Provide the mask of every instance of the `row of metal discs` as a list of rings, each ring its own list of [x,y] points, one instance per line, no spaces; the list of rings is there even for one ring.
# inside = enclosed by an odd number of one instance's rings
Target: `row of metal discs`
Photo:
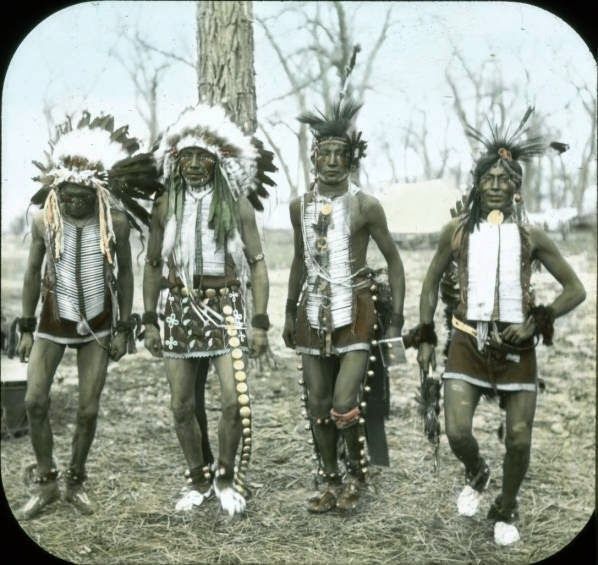
[[[316,464],[316,468],[313,473],[317,476],[323,477],[326,474],[322,468],[322,463],[321,458],[313,437],[313,422],[309,415],[307,388],[302,373],[303,366],[300,357],[301,354],[298,353],[297,369],[300,373],[299,384],[302,390],[301,399],[303,407],[302,414],[308,422],[305,426],[306,431],[312,431],[312,437],[308,438],[308,443],[314,446],[314,452],[312,458]],[[367,405],[364,395],[368,393],[371,389],[369,385],[362,386],[362,399],[359,405],[362,413],[358,422],[360,434],[358,440],[361,445],[360,452],[360,466],[363,473],[367,476],[368,470],[368,462],[365,451],[365,442],[364,427],[365,421],[364,416]],[[375,372],[367,367],[366,378],[371,378]],[[370,362],[376,361],[376,358],[373,354],[369,359]],[[326,417],[324,424],[328,419]]]
[[[222,310],[225,317],[227,336],[233,362],[235,385],[239,407],[239,413],[241,417],[242,433],[242,445],[240,459],[235,477],[234,486],[237,491],[242,495],[246,495],[245,480],[246,478],[245,473],[249,464],[251,453],[251,413],[250,400],[248,390],[246,368],[241,347],[241,337],[236,326],[236,320],[232,315],[233,311],[230,305],[225,305]]]

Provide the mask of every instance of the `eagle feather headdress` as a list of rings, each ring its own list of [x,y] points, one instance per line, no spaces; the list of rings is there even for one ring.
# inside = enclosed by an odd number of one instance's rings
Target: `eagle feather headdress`
[[[266,186],[275,186],[274,181],[266,174],[278,170],[273,163],[273,153],[265,149],[262,142],[256,138],[244,134],[238,126],[230,120],[221,106],[202,104],[184,110],[177,120],[165,132],[155,153],[156,160],[161,168],[165,185],[176,172],[179,152],[184,148],[199,147],[213,154],[218,160],[217,166],[222,174],[233,199],[237,200],[240,195],[245,195],[256,210],[264,210],[260,200],[269,196]]]
[[[63,183],[72,183],[85,186],[95,190],[98,201],[98,212],[101,232],[100,247],[108,261],[112,262],[109,243],[114,240],[110,208],[116,208],[124,212],[132,226],[141,232],[140,222],[149,226],[150,216],[146,209],[138,203],[135,199],[148,199],[161,188],[152,154],[148,153],[135,154],[139,147],[138,141],[128,136],[128,125],[114,130],[114,118],[110,115],[103,115],[93,118],[88,111],[83,111],[76,123],[70,115],[63,124],[57,125],[55,137],[49,141],[50,151],[45,153],[47,163],[32,162],[42,173],[32,179],[43,185],[32,197],[31,204],[43,206],[45,224],[52,242],[54,258],[59,259],[62,251],[62,218],[57,191]]]

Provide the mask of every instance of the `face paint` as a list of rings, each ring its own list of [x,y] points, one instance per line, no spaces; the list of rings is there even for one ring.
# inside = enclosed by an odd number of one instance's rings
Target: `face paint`
[[[347,179],[350,173],[349,154],[349,149],[347,143],[337,140],[326,140],[319,143],[318,149],[315,160],[315,165],[320,181],[326,184],[332,185],[341,183]]]
[[[91,188],[71,183],[65,183],[60,187],[59,194],[59,200],[63,213],[74,218],[81,219],[91,216],[95,211],[96,207],[97,197],[95,190]]]
[[[515,183],[511,179],[508,173],[502,165],[498,164],[491,168],[481,176],[478,187],[480,192],[481,204],[482,211],[486,214],[492,210],[499,210],[503,211],[509,208],[512,204],[515,187]]]
[[[202,187],[209,183],[213,178],[216,161],[215,157],[210,153],[198,147],[191,147],[181,150],[179,157],[179,162],[182,175],[188,185],[194,188]]]

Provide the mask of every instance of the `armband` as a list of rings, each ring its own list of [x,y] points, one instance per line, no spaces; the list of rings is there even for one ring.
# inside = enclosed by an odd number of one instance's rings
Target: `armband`
[[[162,266],[163,262],[162,258],[156,259],[152,259],[148,256],[146,256],[145,262],[152,267],[157,268],[155,267],[160,267]]]
[[[265,255],[263,253],[259,253],[253,257],[248,257],[246,256],[248,264],[251,266],[265,259]]]

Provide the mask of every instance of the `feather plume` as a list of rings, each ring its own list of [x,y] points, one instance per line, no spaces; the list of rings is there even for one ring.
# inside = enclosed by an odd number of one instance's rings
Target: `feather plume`
[[[534,107],[528,107],[513,134],[509,135],[509,126],[504,124],[500,127],[495,124],[488,123],[490,134],[489,138],[469,124],[466,125],[465,131],[468,136],[480,142],[485,148],[487,154],[494,154],[498,155],[498,151],[503,148],[510,152],[513,160],[518,161],[526,162],[535,156],[543,154],[546,148],[546,144],[542,136],[535,136],[522,140],[522,136],[529,131],[525,127],[534,110]]]
[[[326,137],[347,137],[352,127],[354,117],[362,106],[362,103],[355,101],[350,98],[342,98],[334,102],[328,114],[327,115],[316,109],[317,114],[313,112],[303,112],[297,119],[299,121],[308,125],[312,131],[313,135],[319,140]]]

